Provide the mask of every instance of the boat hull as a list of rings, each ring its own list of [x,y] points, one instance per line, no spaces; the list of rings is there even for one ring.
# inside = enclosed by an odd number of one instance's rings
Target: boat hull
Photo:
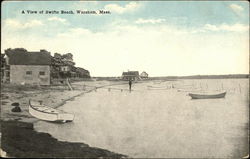
[[[74,115],[69,113],[61,112],[59,112],[59,111],[52,108],[46,106],[44,110],[46,110],[46,112],[39,110],[39,107],[44,108],[41,106],[34,106],[30,104],[29,105],[29,113],[33,116],[39,119],[47,121],[58,122],[68,122],[73,121],[74,117]],[[50,110],[52,111],[47,111]]]
[[[148,90],[165,90],[173,88],[170,86],[147,86]]]
[[[189,93],[189,97],[190,95],[192,99],[207,99],[220,98],[224,98],[226,94],[226,92],[222,92],[224,93],[212,94],[201,94]]]

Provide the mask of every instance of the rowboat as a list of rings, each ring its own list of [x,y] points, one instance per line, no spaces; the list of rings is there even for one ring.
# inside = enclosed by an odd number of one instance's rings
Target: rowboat
[[[171,89],[171,86],[152,86],[148,85],[147,88],[150,90],[162,90]]]
[[[29,113],[33,116],[39,119],[47,121],[60,122],[68,122],[73,121],[74,117],[74,115],[69,113],[63,112],[65,111],[55,109],[44,105],[43,106],[41,102],[39,102],[29,100]]]
[[[189,93],[188,95],[192,97],[192,99],[205,99],[220,98],[224,98],[226,94],[226,91],[222,91],[224,92],[212,93]]]

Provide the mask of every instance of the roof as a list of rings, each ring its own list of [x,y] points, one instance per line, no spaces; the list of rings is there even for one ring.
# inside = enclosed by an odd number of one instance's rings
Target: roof
[[[130,71],[126,72],[122,72],[124,73],[121,75],[126,76],[139,76],[139,72],[137,71]]]
[[[76,67],[77,70],[80,71],[89,72],[89,71],[85,69],[80,67]]]
[[[9,58],[9,64],[12,65],[50,65],[51,63],[51,57],[49,53],[43,52],[21,52],[9,51],[11,52],[6,52],[6,54]]]
[[[140,74],[143,75],[145,75],[143,74],[147,75],[149,74],[144,71]]]

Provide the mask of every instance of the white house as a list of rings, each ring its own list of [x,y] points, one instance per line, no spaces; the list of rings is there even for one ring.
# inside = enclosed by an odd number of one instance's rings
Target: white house
[[[147,79],[148,77],[148,72],[147,74],[144,70],[140,75],[141,79]]]

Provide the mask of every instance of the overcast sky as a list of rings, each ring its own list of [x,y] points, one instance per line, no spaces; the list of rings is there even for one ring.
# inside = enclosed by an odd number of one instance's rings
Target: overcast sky
[[[72,53],[77,66],[82,67],[89,70],[92,76],[120,76],[123,71],[131,70],[146,71],[151,76],[186,75],[209,74],[222,74],[249,73],[249,3],[242,1],[239,2],[235,1],[208,2],[204,1],[171,1],[167,2],[161,1],[156,2],[150,1],[127,1],[119,2],[115,1],[105,2],[58,1],[52,2],[47,1],[29,2],[22,2],[2,2],[2,41],[2,54],[6,48],[25,48],[29,51],[37,51],[41,49],[45,49],[53,54],[56,53]],[[76,14],[29,14],[28,15],[27,10],[39,11],[54,10],[59,11],[63,10],[68,11],[72,10]],[[77,14],[76,10],[94,11],[103,10],[109,10],[111,14],[103,15],[97,14],[95,15]]]

